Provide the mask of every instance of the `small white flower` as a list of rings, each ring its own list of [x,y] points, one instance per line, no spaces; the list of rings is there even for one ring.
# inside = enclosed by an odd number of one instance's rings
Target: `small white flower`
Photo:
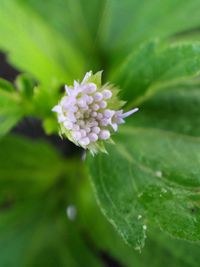
[[[106,152],[104,146],[103,142],[107,141],[111,141],[111,133],[118,130],[118,125],[124,123],[124,119],[139,110],[136,108],[124,113],[122,109],[120,109],[124,104],[124,102],[119,100],[117,96],[118,90],[110,84],[101,85],[101,78],[102,72],[99,72],[93,75],[91,71],[86,74],[81,83],[74,81],[74,86],[65,86],[66,93],[58,104],[51,110],[57,113],[58,121],[60,125],[61,134],[66,136],[77,145],[90,150],[93,154],[99,151]],[[115,108],[112,108],[114,104]]]

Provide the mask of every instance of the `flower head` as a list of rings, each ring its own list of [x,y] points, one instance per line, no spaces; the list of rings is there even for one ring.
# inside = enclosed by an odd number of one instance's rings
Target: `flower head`
[[[102,85],[101,80],[102,72],[99,72],[93,75],[91,71],[85,74],[85,76],[81,82],[74,81],[74,86],[65,86],[66,93],[62,98],[58,105],[57,105],[51,110],[57,113],[58,121],[60,125],[60,133],[65,136],[77,145],[90,150],[93,154],[99,151],[106,152],[104,145],[104,141],[111,142],[111,133],[118,131],[118,125],[124,123],[124,119],[138,110],[137,108],[124,113],[121,108],[125,102],[119,100],[117,96],[118,92],[117,88],[110,84]]]

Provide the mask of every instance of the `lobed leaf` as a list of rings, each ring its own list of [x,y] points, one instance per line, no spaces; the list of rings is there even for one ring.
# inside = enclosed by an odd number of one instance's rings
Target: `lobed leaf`
[[[87,233],[87,238],[93,241],[93,242],[100,251],[108,253],[109,257],[115,262],[115,261],[125,267],[144,267],[148,266],[153,267],[159,267],[163,265],[167,266],[182,267],[182,266],[189,267],[198,267],[200,257],[199,256],[199,244],[196,244],[181,240],[176,240],[163,233],[157,229],[152,230],[148,229],[148,239],[146,240],[146,244],[141,253],[133,250],[132,247],[126,245],[110,224],[107,222],[106,218],[102,215],[96,202],[95,201],[91,186],[89,183],[88,179],[83,179],[77,194],[78,203],[76,203],[79,214],[79,219],[81,222],[82,228],[84,228]]]
[[[144,245],[144,240],[146,236],[146,228],[152,225],[157,225],[164,231],[176,237],[193,241],[200,241],[200,233],[199,229],[200,221],[200,196],[198,190],[200,184],[199,175],[200,171],[199,166],[199,162],[200,156],[199,151],[200,147],[199,138],[186,136],[161,130],[140,128],[134,128],[129,126],[125,126],[121,129],[121,133],[116,136],[115,140],[117,144],[108,146],[108,155],[101,154],[94,158],[90,157],[88,161],[96,194],[103,212],[125,240],[128,243],[139,249]]]

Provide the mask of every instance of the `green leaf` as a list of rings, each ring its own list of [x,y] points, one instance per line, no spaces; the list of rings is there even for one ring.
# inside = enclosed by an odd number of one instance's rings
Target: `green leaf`
[[[9,82],[8,81],[1,78],[0,79],[0,88],[6,91],[13,92],[14,90],[13,85]]]
[[[50,135],[51,134],[57,134],[59,130],[57,120],[54,118],[46,118],[43,122],[43,127],[46,133],[46,134]]]
[[[194,136],[200,136],[200,125],[199,120],[200,112],[199,108],[200,102],[200,85],[198,80],[194,81],[183,82],[177,85],[171,86],[166,88],[157,94],[141,105],[140,110],[137,114],[128,120],[136,126],[148,128],[155,128],[173,131],[179,133]]]
[[[16,88],[14,88],[12,84],[6,81],[7,80],[0,79],[0,133],[0,137],[4,135],[8,132],[25,116],[33,116],[41,119],[48,120],[52,120],[51,125],[49,124],[48,128],[52,128],[50,132],[55,131],[55,125],[56,120],[51,110],[54,105],[59,97],[59,92],[54,90],[52,91],[40,86],[36,86],[35,81],[29,74],[20,74],[15,81]],[[54,123],[53,125],[54,127],[51,127],[52,123]]]
[[[23,71],[29,72],[44,85],[49,89],[49,86],[54,87],[70,81],[75,77],[83,75],[85,71],[85,62],[82,55],[79,52],[70,39],[65,39],[54,30],[49,27],[47,22],[43,21],[36,12],[21,2],[14,0],[9,1],[3,0],[1,1],[0,18],[0,35],[4,37],[0,41],[0,46],[4,51],[8,51],[9,61],[16,67]],[[13,23],[11,23],[10,18],[12,18]]]
[[[69,204],[69,196],[71,189],[69,180],[74,179],[73,175],[79,170],[79,161],[64,160],[52,146],[43,141],[32,141],[23,137],[9,136],[2,139],[0,143],[0,202],[0,266],[14,266],[18,267],[33,266],[58,266],[62,267],[69,266],[75,267],[84,266],[92,266],[103,267],[103,265],[98,257],[89,250],[84,239],[75,223],[71,223],[67,218],[66,213],[66,208]],[[77,255],[77,251],[81,251],[81,253]]]
[[[36,11],[44,21],[48,21],[48,25],[54,29],[62,35],[66,40],[70,40],[73,44],[84,56],[87,60],[88,66],[87,72],[90,69],[98,71],[99,70],[97,57],[100,56],[97,54],[99,48],[97,42],[97,33],[101,20],[103,11],[104,13],[105,0],[94,0],[89,3],[87,0],[48,0],[48,6],[45,2],[37,0],[23,0],[23,3]],[[22,0],[18,1],[22,2]]]
[[[199,154],[200,144],[198,138],[186,136],[161,130],[139,128],[135,128],[128,126],[121,128],[121,133],[115,136],[116,145],[111,145],[107,147],[109,155],[105,155],[101,154],[94,158],[89,158],[89,164],[93,182],[97,196],[103,211],[106,216],[126,241],[137,249],[144,245],[146,226],[157,225],[163,230],[176,237],[193,241],[200,240],[200,233],[199,229],[200,221],[200,196],[196,189],[200,184],[199,175],[200,171],[199,166]]]
[[[45,197],[37,196],[37,199],[30,201],[19,203],[12,209],[0,214],[0,262],[1,266],[9,266],[24,267],[28,266],[33,267],[47,266],[51,267],[56,266],[62,267],[69,266],[71,267],[90,266],[104,267],[100,260],[91,253],[87,247],[83,239],[74,226],[68,222],[65,213],[65,209],[57,204],[53,211],[49,206],[56,203],[59,199],[55,201],[54,197],[55,192],[52,192]],[[82,252],[77,254],[77,251]]]
[[[27,192],[35,192],[35,190],[44,190],[55,182],[55,179],[62,175],[64,171],[64,161],[62,158],[52,146],[44,141],[32,141],[23,137],[10,135],[5,137],[0,140],[0,177],[1,191],[3,192],[9,190],[12,188],[19,190],[27,188]]]
[[[177,260],[181,267],[183,264],[187,266],[198,267],[199,257],[199,250],[200,246],[199,243],[197,244],[190,242],[182,241],[184,240],[174,239],[170,238],[168,235],[161,233],[156,229],[151,233],[151,237],[158,246],[163,248],[164,250],[165,248],[166,253],[172,254],[175,259],[177,259]],[[161,259],[163,259],[162,256]],[[171,266],[171,264],[168,265]]]
[[[139,50],[131,54],[120,68],[114,72],[112,80],[119,84],[123,90],[121,91],[122,96],[125,100],[129,100],[130,107],[133,103],[138,104],[142,102],[154,94],[159,89],[181,80],[185,80],[198,74],[200,70],[200,44],[183,44],[163,45],[157,41],[151,41],[142,46]]]
[[[167,266],[182,267],[198,267],[200,258],[199,253],[199,244],[195,244],[181,240],[176,240],[162,233],[157,228],[150,232],[148,231],[149,238],[146,240],[146,244],[141,253],[133,250],[132,247],[126,245],[110,224],[108,223],[106,219],[100,212],[96,202],[95,201],[91,186],[89,183],[88,179],[83,179],[78,190],[77,195],[78,202],[76,203],[79,214],[79,222],[87,234],[88,239],[90,238],[99,250],[107,253],[115,261],[125,267],[144,267],[148,266],[153,267],[159,267],[163,265]]]
[[[23,106],[21,105],[21,101],[19,95],[15,92],[13,87],[10,84],[3,80],[1,80],[0,85],[0,137],[4,135],[8,132],[9,132],[12,127],[21,119],[24,114]]]
[[[36,86],[36,84],[34,80],[30,75],[26,74],[20,74],[22,75],[18,75],[15,82],[17,88],[24,98],[31,99],[33,95],[33,91],[35,86]]]
[[[113,50],[117,50],[113,57],[116,56],[125,54],[133,46],[151,38],[158,37],[163,38],[168,37],[182,31],[188,31],[191,29],[197,28],[200,24],[200,20],[198,11],[200,7],[200,4],[198,0],[193,0],[189,1],[185,0],[162,0],[164,1],[154,0],[149,1],[141,0],[129,0],[118,2],[114,0],[108,0],[106,4],[102,19],[101,26],[100,36],[99,38],[108,51],[113,54]]]
[[[43,119],[48,119],[49,117],[54,118],[56,118],[55,114],[53,114],[52,109],[58,102],[60,98],[60,95],[58,91],[51,91],[43,87],[39,86],[38,86],[34,88],[34,94],[31,102],[30,103],[32,106],[32,115]]]

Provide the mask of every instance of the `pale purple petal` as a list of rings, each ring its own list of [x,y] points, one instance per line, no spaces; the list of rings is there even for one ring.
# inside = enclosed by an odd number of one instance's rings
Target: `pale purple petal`
[[[58,116],[58,121],[59,123],[64,122],[67,118],[63,115],[62,114]]]
[[[118,130],[118,124],[116,123],[112,123],[110,124],[115,132]]]
[[[122,114],[121,117],[121,118],[125,118],[131,115],[139,110],[138,108],[135,108],[127,112]]]
[[[74,90],[70,88],[66,85],[65,86],[65,90],[69,97],[70,96],[71,96]]]
[[[85,84],[87,81],[92,75],[92,71],[88,71],[90,72],[87,72],[83,79],[81,84]]]
[[[59,105],[57,105],[53,107],[52,111],[58,113],[62,113],[62,107]]]
[[[79,89],[79,84],[75,79],[74,81],[74,85],[75,91],[78,87]]]

